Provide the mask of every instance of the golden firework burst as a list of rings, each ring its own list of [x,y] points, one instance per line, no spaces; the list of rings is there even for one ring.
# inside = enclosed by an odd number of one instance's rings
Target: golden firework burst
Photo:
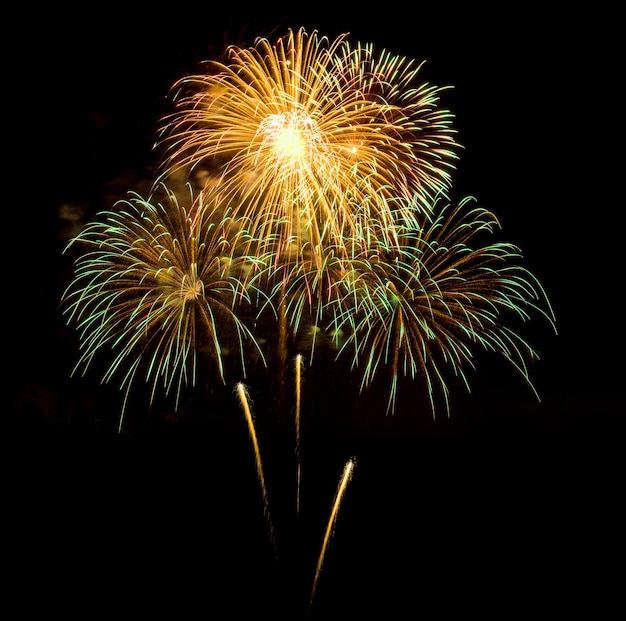
[[[166,118],[161,135],[166,154],[163,176],[181,168],[208,167],[220,176],[221,193],[246,225],[252,254],[261,255],[269,248],[276,257],[293,256],[294,248],[301,260],[320,257],[321,247],[329,245],[348,257],[352,240],[385,237],[394,242],[398,227],[407,221],[417,226],[420,211],[430,211],[434,197],[449,190],[457,149],[452,114],[438,105],[442,89],[420,81],[420,67],[413,60],[385,52],[376,53],[372,45],[351,46],[344,34],[333,41],[301,29],[272,42],[259,38],[251,48],[229,47],[228,62],[208,62],[207,73],[185,77],[174,85],[175,112]]]

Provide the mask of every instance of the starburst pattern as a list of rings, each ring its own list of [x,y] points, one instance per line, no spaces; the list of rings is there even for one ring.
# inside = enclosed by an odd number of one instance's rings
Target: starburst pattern
[[[259,255],[270,249],[278,263],[287,257],[319,259],[322,246],[332,246],[346,257],[350,255],[349,241],[363,235],[395,241],[399,218],[414,223],[417,211],[429,211],[434,197],[449,188],[457,149],[451,113],[438,105],[442,88],[418,81],[420,66],[412,60],[385,52],[375,53],[372,45],[351,46],[344,34],[333,41],[301,29],[277,40],[276,45],[260,38],[252,48],[230,47],[228,63],[210,62],[205,74],[187,76],[173,86],[177,109],[164,123],[162,143],[166,151],[165,174],[182,167],[208,166],[220,175],[221,192],[237,211],[250,234],[248,253]],[[408,205],[412,208],[398,210],[398,205]]]
[[[333,316],[332,325],[338,325],[348,337],[341,351],[352,350],[354,366],[363,367],[362,386],[370,385],[381,368],[386,367],[392,376],[387,411],[393,412],[399,377],[418,378],[426,383],[434,416],[436,406],[435,395],[442,395],[449,412],[449,393],[446,382],[450,374],[460,377],[469,389],[466,367],[473,368],[473,352],[477,349],[493,352],[501,356],[532,385],[529,379],[527,361],[537,358],[537,353],[520,334],[509,327],[509,320],[527,321],[537,314],[544,317],[554,327],[554,316],[545,292],[536,277],[521,265],[521,252],[514,244],[498,242],[482,245],[481,237],[492,236],[500,225],[494,214],[472,203],[475,199],[468,197],[453,208],[447,204],[438,209],[435,217],[426,220],[423,229],[406,231],[400,252],[382,247],[380,253],[370,258],[354,258],[349,280],[345,283],[346,295],[335,299],[340,308]]]
[[[119,374],[121,387],[129,389],[141,369],[145,381],[152,383],[152,399],[159,385],[168,393],[174,389],[178,398],[182,385],[194,385],[197,379],[199,351],[213,360],[217,376],[224,382],[225,354],[222,341],[239,350],[242,369],[245,375],[245,343],[257,344],[249,330],[235,313],[234,308],[248,300],[247,288],[242,285],[243,276],[254,262],[253,258],[230,259],[229,252],[228,231],[233,224],[215,202],[210,206],[206,201],[190,201],[187,207],[166,189],[164,201],[156,202],[131,193],[128,199],[120,201],[113,210],[99,214],[69,245],[80,248],[73,279],[64,294],[62,303],[69,322],[76,325],[80,339],[81,355],[75,370],[87,371],[97,355],[109,348],[114,355],[102,379],[106,383]]]

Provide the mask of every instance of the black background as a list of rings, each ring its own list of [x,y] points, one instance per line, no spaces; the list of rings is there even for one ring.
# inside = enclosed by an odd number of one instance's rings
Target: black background
[[[528,3],[505,8],[403,5],[350,8],[299,5],[298,10],[225,8],[188,4],[163,8],[98,6],[19,11],[8,26],[20,33],[11,55],[17,109],[15,175],[18,197],[7,206],[10,259],[7,263],[8,396],[4,434],[7,462],[9,568],[24,611],[36,608],[87,618],[102,612],[146,615],[169,612],[176,618],[239,618],[245,614],[293,619],[304,618],[315,568],[337,483],[346,460],[354,454],[358,463],[340,510],[309,615],[311,619],[445,617],[459,612],[506,619],[517,613],[566,615],[575,612],[598,618],[622,605],[617,570],[623,554],[621,418],[624,412],[621,286],[621,172],[617,168],[622,109],[617,98],[617,17],[601,5],[579,12]],[[120,436],[113,431],[121,399],[114,387],[99,387],[95,377],[69,379],[75,351],[57,309],[70,269],[61,254],[68,232],[62,205],[83,206],[88,218],[116,193],[148,174],[155,132],[173,82],[230,43],[250,44],[258,34],[272,38],[300,25],[332,37],[339,34],[424,61],[424,80],[453,87],[443,102],[455,113],[462,150],[453,190],[455,198],[471,195],[500,218],[503,238],[521,246],[526,264],[545,286],[557,316],[558,336],[538,319],[529,328],[531,342],[542,354],[530,374],[543,399],[538,403],[522,381],[495,361],[479,356],[471,394],[454,394],[451,418],[416,414],[411,391],[394,418],[358,395],[348,373],[306,372],[303,414],[301,512],[295,516],[294,430],[273,421],[274,396],[263,391],[263,380],[250,380],[279,559],[273,557],[255,462],[243,416],[234,399],[198,397],[185,415]]]

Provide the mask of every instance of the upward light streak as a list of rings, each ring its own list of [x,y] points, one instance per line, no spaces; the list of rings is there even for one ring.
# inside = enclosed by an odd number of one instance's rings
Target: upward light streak
[[[335,525],[341,503],[346,490],[347,486],[351,479],[356,463],[355,459],[351,458],[345,464],[342,476],[339,483],[328,522],[316,568],[309,603],[309,610],[312,605],[327,548]]]
[[[261,455],[252,414],[250,407],[248,392],[244,384],[240,382],[236,387],[237,394],[244,413],[248,428],[249,433],[253,446],[257,471],[262,492],[264,505],[264,510],[268,524],[270,539],[276,556],[276,546],[273,526],[270,514],[269,505],[269,499],[266,486],[262,463]]]
[[[295,359],[296,389],[295,387],[296,401],[295,415],[296,441],[296,456],[297,478],[296,501],[296,513],[299,514],[300,510],[300,498],[301,476],[301,460],[300,437],[301,423],[300,419],[301,415],[301,378],[303,363],[303,359],[301,354],[298,354]]]

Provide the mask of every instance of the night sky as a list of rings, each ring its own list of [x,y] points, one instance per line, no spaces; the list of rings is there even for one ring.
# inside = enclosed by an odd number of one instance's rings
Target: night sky
[[[342,467],[353,454],[357,461],[324,562],[310,618],[431,618],[464,613],[504,619],[516,613],[601,617],[620,606],[616,565],[624,557],[617,540],[623,532],[621,419],[624,414],[622,289],[621,194],[613,142],[620,122],[616,85],[617,17],[594,4],[594,13],[549,12],[542,3],[509,9],[412,8],[410,13],[381,6],[355,13],[299,5],[298,12],[211,8],[189,4],[137,14],[105,7],[77,12],[56,7],[15,19],[22,33],[13,65],[18,75],[19,135],[26,154],[13,162],[23,194],[9,206],[10,261],[8,391],[5,439],[11,500],[7,507],[16,524],[6,532],[17,542],[11,571],[24,608],[90,618],[96,612],[137,614],[170,613],[176,618],[242,618],[246,614],[289,619],[304,618],[317,557]],[[526,264],[544,285],[557,317],[558,336],[538,317],[524,328],[542,358],[529,372],[542,398],[538,403],[521,378],[496,359],[480,355],[470,394],[461,389],[453,395],[451,418],[415,412],[410,392],[393,418],[358,396],[348,373],[306,372],[301,513],[294,515],[294,430],[273,420],[274,398],[250,379],[279,558],[273,558],[253,454],[243,415],[231,395],[191,397],[183,412],[156,423],[143,408],[131,434],[114,433],[121,398],[114,386],[99,387],[98,377],[70,378],[76,344],[58,313],[59,298],[72,271],[62,252],[78,213],[87,220],[116,196],[148,180],[155,160],[151,149],[173,82],[221,52],[226,43],[248,44],[258,35],[272,38],[301,26],[332,37],[350,31],[350,38],[424,61],[423,78],[430,83],[455,86],[442,101],[455,114],[461,151],[452,192],[456,200],[471,194],[502,221],[501,239],[519,244]]]

